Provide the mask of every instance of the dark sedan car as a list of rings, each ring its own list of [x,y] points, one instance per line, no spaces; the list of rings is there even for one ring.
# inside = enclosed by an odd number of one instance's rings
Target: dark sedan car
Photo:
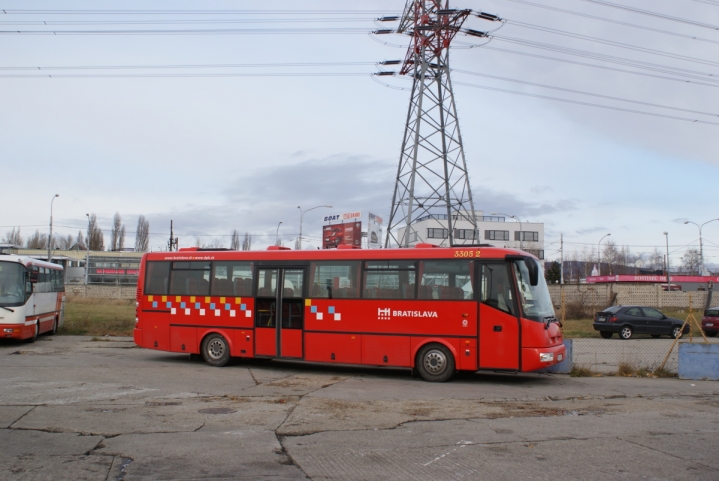
[[[665,335],[677,338],[689,332],[689,325],[685,326],[682,332],[684,321],[666,316],[654,308],[641,306],[612,306],[595,314],[593,328],[598,331],[603,338],[608,339],[612,337],[613,333],[617,333],[621,339],[629,339],[636,334],[649,334],[653,337],[659,337]]]

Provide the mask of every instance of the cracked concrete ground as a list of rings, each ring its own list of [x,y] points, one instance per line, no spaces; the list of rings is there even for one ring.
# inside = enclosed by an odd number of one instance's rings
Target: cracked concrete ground
[[[135,348],[129,338],[100,343],[84,337],[43,336],[34,345],[0,341],[0,480],[210,480],[249,479],[376,480],[473,479],[494,480],[537,479],[718,480],[719,468],[719,384],[710,382],[613,377],[575,378],[559,375],[464,374],[445,384],[426,383],[401,370],[309,365],[271,361],[238,361],[220,370],[178,355]]]

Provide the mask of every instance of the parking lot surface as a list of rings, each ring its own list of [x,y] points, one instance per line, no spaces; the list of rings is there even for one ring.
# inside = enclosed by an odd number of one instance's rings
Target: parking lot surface
[[[0,480],[223,480],[234,479],[311,480],[446,479],[719,480],[719,383],[673,379],[602,377],[574,378],[564,375],[532,374],[464,374],[445,384],[428,383],[412,377],[407,370],[375,369],[256,360],[235,362],[226,368],[213,368],[182,355],[137,349],[129,338],[105,338],[99,341],[87,337],[43,336],[34,344],[0,341]]]

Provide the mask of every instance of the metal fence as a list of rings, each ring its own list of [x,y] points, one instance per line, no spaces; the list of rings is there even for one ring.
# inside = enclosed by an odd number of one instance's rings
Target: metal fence
[[[592,285],[549,286],[557,314],[564,324],[565,339],[573,339],[573,365],[578,368],[585,368],[597,373],[612,373],[653,372],[660,367],[669,372],[677,373],[679,344],[687,342],[704,342],[719,343],[719,338],[703,338],[700,328],[703,312],[708,302],[712,302],[711,291],[664,291],[660,285],[606,284]],[[689,322],[690,332],[677,341],[667,336],[656,338],[646,334],[635,334],[632,339],[624,340],[615,335],[609,339],[602,339],[592,326],[594,314],[612,305],[637,305],[657,308],[668,316]]]

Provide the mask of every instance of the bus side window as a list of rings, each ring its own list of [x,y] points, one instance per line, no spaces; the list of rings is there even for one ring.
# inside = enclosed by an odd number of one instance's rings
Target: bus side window
[[[421,261],[419,269],[420,274],[419,299],[441,299],[470,300],[474,298],[472,283],[472,275],[474,267],[474,261],[468,260],[451,260]]]
[[[506,263],[488,264],[481,265],[481,277],[480,281],[481,291],[481,302],[491,307],[513,315],[517,315],[517,310],[512,296],[511,281],[511,277]]]
[[[161,262],[149,261],[146,266],[146,276],[144,293],[151,295],[165,295],[168,293],[170,262]]]
[[[310,266],[310,282],[309,297],[314,298],[341,298],[354,299],[359,298],[359,281],[360,263],[357,261],[330,261],[326,262],[312,262]]]

